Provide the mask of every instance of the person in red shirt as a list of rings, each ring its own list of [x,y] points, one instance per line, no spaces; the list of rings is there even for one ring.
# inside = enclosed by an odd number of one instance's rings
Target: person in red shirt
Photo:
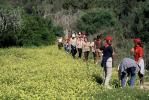
[[[140,38],[135,38],[134,40],[134,44],[135,44],[134,48],[131,49],[131,53],[133,53],[135,61],[137,62],[140,67],[140,71],[138,75],[139,75],[140,79],[140,88],[142,89],[143,88],[144,80],[144,75],[145,71],[144,64],[144,58],[143,60],[144,55],[144,51],[142,43]]]

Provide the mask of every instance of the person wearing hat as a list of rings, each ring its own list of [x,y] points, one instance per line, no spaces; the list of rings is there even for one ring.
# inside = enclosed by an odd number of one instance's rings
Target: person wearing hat
[[[144,51],[142,43],[140,38],[135,38],[134,40],[134,44],[135,44],[134,48],[131,49],[131,52],[134,56],[135,61],[137,62],[140,67],[141,70],[140,71],[138,75],[139,75],[140,79],[140,88],[143,89],[144,79],[145,70],[144,59],[143,60],[144,55]]]
[[[110,85],[109,87],[109,82],[111,78],[112,74],[112,62],[113,52],[112,41],[112,37],[111,36],[107,36],[105,39],[105,41],[106,41],[104,45],[101,49],[103,51],[103,55],[101,65],[103,67],[104,71],[104,86],[109,89],[111,89]]]
[[[73,58],[75,58],[76,52],[77,54],[76,45],[77,41],[75,35],[76,34],[72,34],[72,37],[70,41],[71,47],[71,53]]]
[[[118,67],[118,71],[119,75],[118,75],[121,81],[121,86],[124,88],[126,85],[126,76],[128,76],[129,77],[130,75],[130,82],[129,83],[131,88],[133,88],[135,83],[136,72],[137,73],[138,73],[140,69],[138,64],[137,64],[135,60],[128,58],[124,58],[121,62],[119,66]]]

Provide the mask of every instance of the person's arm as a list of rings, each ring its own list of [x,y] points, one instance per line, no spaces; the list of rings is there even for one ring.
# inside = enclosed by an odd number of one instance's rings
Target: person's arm
[[[133,55],[134,55],[134,49],[133,47],[130,51],[130,54]]]
[[[139,59],[142,59],[144,55],[144,52],[142,47],[139,51]]]
[[[109,51],[113,56],[113,50],[112,46],[109,46]]]

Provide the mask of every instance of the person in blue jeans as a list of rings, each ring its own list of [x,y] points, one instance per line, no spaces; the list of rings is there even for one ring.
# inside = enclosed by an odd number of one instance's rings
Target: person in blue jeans
[[[121,81],[121,86],[124,88],[126,85],[126,80],[127,76],[130,77],[130,82],[129,83],[131,88],[133,88],[135,83],[136,73],[138,73],[140,69],[138,64],[137,64],[135,60],[128,58],[124,58],[118,67],[119,77]]]

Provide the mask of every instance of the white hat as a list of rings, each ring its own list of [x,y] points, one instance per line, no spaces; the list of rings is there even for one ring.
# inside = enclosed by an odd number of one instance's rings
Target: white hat
[[[72,34],[72,37],[75,37],[75,34]]]

